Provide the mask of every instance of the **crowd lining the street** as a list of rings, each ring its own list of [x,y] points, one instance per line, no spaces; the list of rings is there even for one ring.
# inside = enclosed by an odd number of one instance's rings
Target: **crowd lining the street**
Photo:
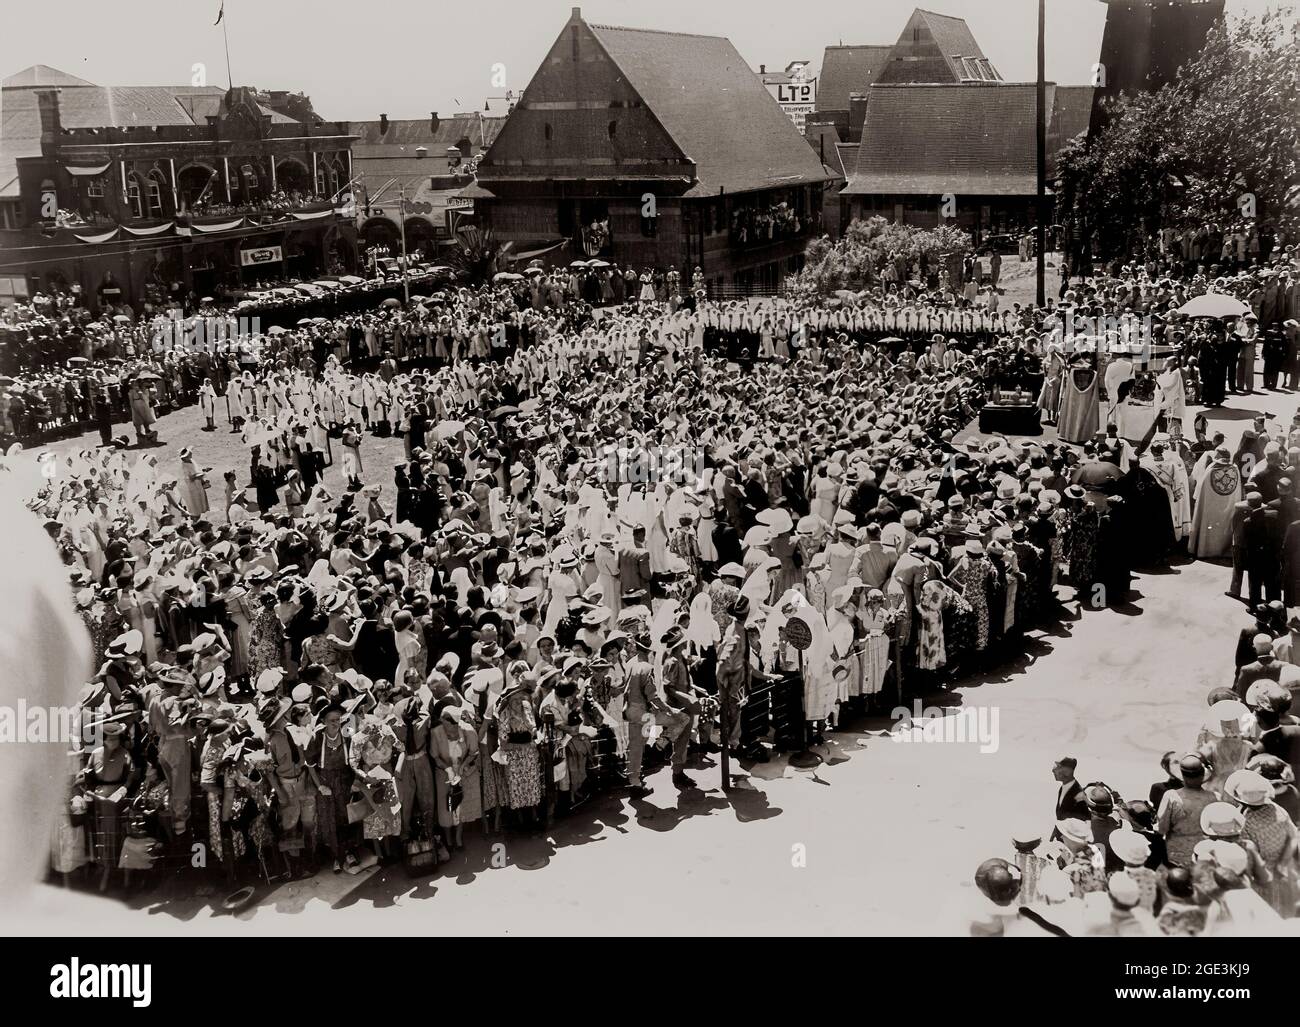
[[[771,723],[744,731],[746,701],[774,680],[799,680],[806,742],[1016,653],[1026,632],[1053,617],[1064,582],[1084,607],[1125,603],[1132,570],[1180,555],[1233,558],[1232,592],[1246,586],[1261,617],[1300,589],[1295,474],[1300,472],[1300,429],[1250,432],[1234,455],[1196,419],[1194,441],[1182,437],[1184,408],[1218,386],[1253,390],[1254,360],[1244,376],[1227,357],[1264,338],[1266,368],[1296,376],[1297,265],[1288,249],[1261,263],[1154,278],[1138,262],[1066,290],[1049,308],[974,309],[892,287],[837,301],[710,302],[699,279],[663,297],[645,275],[635,299],[593,296],[583,274],[535,271],[411,304],[310,322],[267,336],[196,345],[150,321],[87,321],[52,304],[10,313],[28,336],[80,346],[77,366],[39,357],[0,389],[0,423],[10,442],[94,420],[103,445],[40,460],[55,471],[31,502],[60,548],[96,657],[80,706],[96,741],[69,755],[73,789],[54,844],[53,869],[66,874],[91,865],[106,888],[116,871],[149,873],[198,834],[231,881],[396,860],[425,871],[454,857],[467,825],[528,830],[614,787],[645,796],[661,763],[681,790],[726,747],[738,765],[773,757]],[[1163,908],[1175,908],[1194,847],[1173,843],[1192,821],[1163,798],[1145,811],[1085,788],[1093,835],[1059,815],[1062,849],[1042,858],[1025,838],[1015,863],[981,868],[980,888],[1005,910],[1028,903],[1029,856],[1062,868],[1074,900],[1101,889],[1122,906],[1127,882],[1083,872],[1125,858],[1096,837],[1102,820],[1164,842]],[[198,401],[207,429],[237,432],[248,448],[248,472],[200,467],[187,446],[174,468],[113,429],[129,416],[140,446],[155,444],[158,412]],[[1059,438],[1055,442],[965,432],[988,402],[1038,406]],[[1227,703],[1256,748],[1290,723],[1279,694],[1245,684]],[[1278,913],[1291,916],[1295,826],[1250,881]],[[365,436],[401,436],[404,456],[388,490],[365,466]],[[1234,294],[1251,313],[1228,320],[1186,319],[1177,308],[1204,293]],[[1232,766],[1200,749],[1197,755],[1221,790],[1251,754]],[[1252,768],[1276,783],[1293,767],[1286,756]],[[342,492],[321,483],[335,459],[345,471]],[[1224,793],[1248,809],[1258,787]],[[1281,338],[1284,361],[1270,364],[1268,341]],[[1177,789],[1195,787],[1189,754]]]

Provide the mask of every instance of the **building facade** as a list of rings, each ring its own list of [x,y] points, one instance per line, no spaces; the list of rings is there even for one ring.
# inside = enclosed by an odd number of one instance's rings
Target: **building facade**
[[[356,226],[363,255],[386,249],[393,256],[400,254],[401,234],[405,227],[407,254],[435,261],[441,248],[452,244],[452,227],[457,215],[473,208],[473,200],[460,194],[473,183],[477,165],[505,122],[505,116],[479,112],[442,117],[433,111],[428,119],[390,119],[382,115],[379,120],[349,123],[349,132],[357,138],[353,148],[354,192],[357,203]]]
[[[100,87],[45,69],[6,80],[4,136],[0,138],[0,186],[8,211],[0,236],[0,298],[18,301],[39,291],[76,289],[91,303],[162,306],[187,295],[230,296],[267,279],[305,279],[354,270],[358,260],[350,192],[353,137],[343,125],[314,118],[304,123],[262,104],[252,89],[200,87]]]
[[[598,258],[637,268],[675,269],[687,275],[698,265],[711,285],[751,289],[777,286],[785,275],[799,268],[806,243],[822,230],[823,188],[833,177],[726,38],[590,25],[576,8],[479,165],[474,211],[481,226],[514,243],[515,254],[546,253],[553,262]]]

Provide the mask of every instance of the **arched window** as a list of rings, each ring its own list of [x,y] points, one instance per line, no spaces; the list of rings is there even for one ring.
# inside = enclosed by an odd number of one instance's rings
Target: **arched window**
[[[611,141],[615,138],[617,127],[617,122],[612,120],[608,123],[607,130],[608,136]]]
[[[544,123],[544,139],[549,142],[552,138],[552,127],[550,123]]]

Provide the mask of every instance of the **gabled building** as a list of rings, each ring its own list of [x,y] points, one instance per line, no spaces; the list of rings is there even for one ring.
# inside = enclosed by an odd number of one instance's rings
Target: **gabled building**
[[[588,24],[576,7],[479,165],[475,209],[480,224],[515,244],[516,254],[547,250],[556,262],[599,257],[641,269],[650,266],[690,273],[697,264],[712,284],[773,285],[800,265],[807,240],[821,231],[823,185],[833,178],[732,44],[726,38]]]
[[[1001,77],[985,56],[964,19],[916,9],[909,18],[875,81],[879,84],[984,82],[1001,81]]]
[[[935,227],[943,220],[971,232],[977,241],[985,234],[1021,230],[1032,221],[1036,191],[1035,84],[988,83],[979,85],[943,84],[875,85],[872,90],[856,164],[841,195],[843,221],[877,215],[921,227]],[[1054,86],[1049,85],[1047,112],[1051,115]]]
[[[808,118],[809,125],[833,125],[842,141],[859,143],[873,84],[943,83],[947,84],[1001,81],[1001,77],[985,56],[964,19],[919,9],[913,11],[894,44],[826,46],[820,77],[820,89],[815,113]]]

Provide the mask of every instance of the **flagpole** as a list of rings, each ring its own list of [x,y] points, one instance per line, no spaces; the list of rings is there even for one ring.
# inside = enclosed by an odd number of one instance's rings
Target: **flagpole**
[[[233,89],[233,77],[231,71],[229,52],[227,28],[227,19],[224,18],[224,0],[221,7],[221,21],[223,32],[223,38],[228,76],[228,89]]]

